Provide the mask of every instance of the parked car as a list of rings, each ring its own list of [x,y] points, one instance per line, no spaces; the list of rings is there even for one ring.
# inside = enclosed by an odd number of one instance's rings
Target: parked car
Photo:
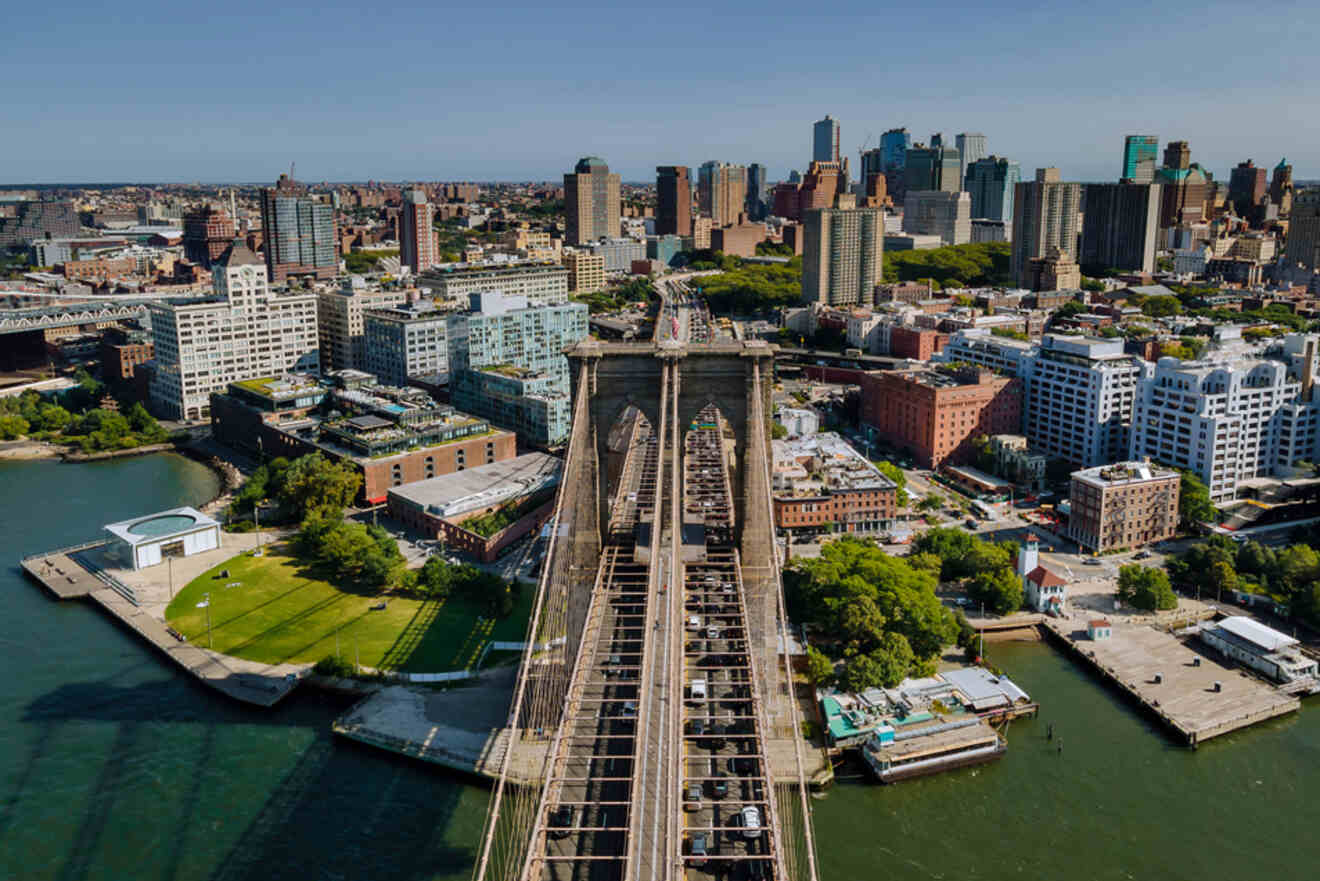
[[[691,682],[689,690],[689,696],[692,701],[704,701],[707,697],[707,684],[705,679],[696,679]]]
[[[550,814],[548,836],[553,839],[562,839],[567,837],[570,833],[569,829],[575,825],[574,820],[575,811],[573,806],[567,805],[561,805]]]
[[[694,833],[689,841],[689,852],[688,863],[694,866],[701,867],[707,864],[708,849],[707,844],[707,833]]]
[[[759,838],[761,834],[761,817],[759,809],[755,806],[749,805],[743,808],[740,813],[740,822],[743,837],[749,839]]]

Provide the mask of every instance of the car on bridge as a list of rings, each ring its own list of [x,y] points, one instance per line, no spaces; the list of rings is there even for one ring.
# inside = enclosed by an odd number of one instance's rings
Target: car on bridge
[[[552,812],[549,821],[549,837],[553,839],[562,839],[569,836],[571,828],[575,825],[574,820],[575,813],[573,805],[561,805]]]
[[[748,805],[743,808],[740,813],[740,823],[743,837],[749,839],[759,838],[762,832],[760,811],[756,806]]]

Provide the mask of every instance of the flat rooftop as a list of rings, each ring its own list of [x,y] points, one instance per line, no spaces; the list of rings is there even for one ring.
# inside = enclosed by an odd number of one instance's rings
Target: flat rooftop
[[[388,495],[410,502],[440,517],[448,517],[534,493],[558,485],[563,463],[559,458],[534,451],[511,459],[483,465],[450,474],[391,488]]]
[[[217,521],[198,510],[189,506],[180,507],[106,525],[103,529],[130,545],[191,533],[204,528],[219,526]]]

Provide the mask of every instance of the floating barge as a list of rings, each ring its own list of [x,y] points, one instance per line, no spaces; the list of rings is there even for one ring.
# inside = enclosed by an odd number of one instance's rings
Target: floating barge
[[[991,762],[1001,757],[1007,750],[1006,740],[988,724],[978,718],[970,718],[896,732],[891,726],[881,726],[861,748],[862,757],[877,779],[883,783],[891,783],[948,770]]]

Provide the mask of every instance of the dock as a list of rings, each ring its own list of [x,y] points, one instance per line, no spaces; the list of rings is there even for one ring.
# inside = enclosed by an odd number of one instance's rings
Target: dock
[[[59,600],[87,599],[164,655],[200,683],[243,703],[264,707],[272,707],[294,690],[302,680],[303,665],[268,665],[231,658],[187,642],[177,635],[143,605],[139,589],[127,584],[97,563],[104,541],[92,542],[33,555],[22,560],[20,564],[25,573]]]
[[[1073,630],[1068,621],[1046,617],[1042,628],[1049,638],[1141,706],[1187,746],[1195,748],[1202,742],[1300,709],[1299,699],[1239,668],[1227,666],[1220,657],[1168,632],[1142,625],[1115,627],[1111,639],[1089,641],[1084,630]]]

